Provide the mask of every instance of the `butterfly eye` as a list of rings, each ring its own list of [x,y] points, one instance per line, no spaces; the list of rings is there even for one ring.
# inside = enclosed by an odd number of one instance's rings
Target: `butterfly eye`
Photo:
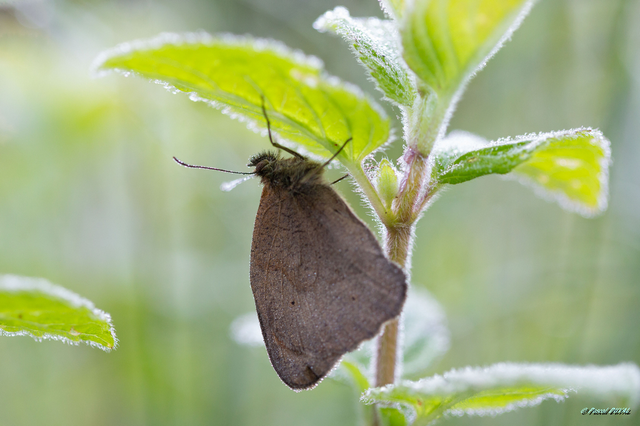
[[[270,170],[273,167],[268,167],[270,166],[270,162],[268,159],[264,159],[260,161],[255,165],[255,172],[256,174],[260,174]]]

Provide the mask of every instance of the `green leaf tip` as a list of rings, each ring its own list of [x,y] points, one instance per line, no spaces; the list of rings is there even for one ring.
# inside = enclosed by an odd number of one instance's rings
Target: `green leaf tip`
[[[479,2],[475,0],[416,0],[409,3],[401,29],[405,59],[408,65],[429,88],[439,94],[449,97],[462,90],[467,81],[478,71],[485,66],[487,62],[502,46],[519,26],[534,4],[535,0],[487,0]]]
[[[330,31],[340,36],[348,43],[359,62],[363,65],[378,89],[385,95],[386,99],[397,105],[408,107],[412,106],[417,95],[417,89],[412,75],[400,55],[400,44],[398,31],[395,22],[373,18],[352,18],[346,8],[339,6],[332,10],[327,12],[318,18],[313,25],[315,29],[322,32]]]
[[[407,121],[414,129],[409,136],[411,143],[425,156],[429,155],[435,141],[444,136],[456,105],[460,99],[468,82],[502,46],[519,26],[534,4],[536,0],[414,0],[406,3],[400,23],[400,34],[402,45],[402,55],[407,66],[415,75],[415,80],[420,94]]]
[[[453,132],[446,138],[438,142],[434,148],[433,155],[432,181],[436,184],[456,184],[489,174],[504,174],[532,187],[539,196],[556,201],[565,209],[576,212],[586,217],[591,217],[606,211],[608,194],[608,170],[611,162],[610,143],[598,129],[580,128],[553,132],[525,135],[512,139],[506,139],[488,143],[476,136],[463,132]]]
[[[402,18],[405,7],[405,0],[379,0],[380,7],[385,14],[389,17],[397,20]]]
[[[388,142],[390,138],[390,121],[381,107],[358,88],[326,74],[319,59],[288,48],[279,42],[246,36],[220,35],[214,36],[204,33],[173,34],[165,33],[151,39],[125,43],[104,52],[96,58],[93,69],[96,76],[112,71],[126,75],[135,74],[161,84],[174,93],[185,92],[192,100],[206,102],[234,118],[248,122],[251,129],[264,131],[266,124],[262,110],[263,101],[274,131],[290,146],[294,144],[304,152],[317,157],[327,158],[351,136],[352,140],[337,158],[347,165],[360,164],[364,158]]]
[[[12,275],[0,275],[0,336],[29,336],[38,341],[45,339],[61,341],[75,346],[82,342],[108,352],[117,347],[118,342],[110,315],[96,308],[92,302],[62,287],[52,284],[44,279],[24,277]]]
[[[425,425],[445,415],[489,415],[493,416],[525,407],[539,405],[543,400],[551,399],[561,401],[568,397],[570,392],[575,392],[606,400],[621,406],[635,407],[640,401],[640,370],[635,364],[625,363],[613,366],[571,366],[559,364],[530,364],[500,363],[485,368],[468,367],[417,381],[404,381],[396,385],[368,389],[361,398],[367,404],[400,405],[405,408],[408,423]]]

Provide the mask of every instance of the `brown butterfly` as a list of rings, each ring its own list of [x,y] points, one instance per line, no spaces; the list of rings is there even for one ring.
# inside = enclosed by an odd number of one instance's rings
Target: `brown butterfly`
[[[291,154],[291,158],[281,158],[278,153],[264,152],[251,158],[249,164],[264,185],[255,222],[251,251],[250,280],[263,337],[271,363],[281,380],[293,390],[311,389],[327,375],[345,353],[356,349],[360,343],[377,335],[383,324],[399,315],[406,297],[407,286],[405,274],[400,267],[387,259],[373,234],[323,178],[324,167],[339,154],[349,140],[324,164],[315,162],[275,142],[272,137],[269,120],[264,105],[263,110],[272,145]],[[175,160],[188,167],[211,168],[186,164]]]

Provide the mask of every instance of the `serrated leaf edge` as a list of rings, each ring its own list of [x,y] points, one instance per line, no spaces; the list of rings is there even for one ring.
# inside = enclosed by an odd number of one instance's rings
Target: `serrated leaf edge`
[[[577,213],[587,218],[595,217],[601,214],[607,209],[609,189],[609,168],[612,163],[610,142],[598,128],[582,127],[566,130],[526,134],[515,137],[508,137],[489,142],[477,135],[462,131],[452,131],[448,137],[457,134],[464,137],[473,137],[478,143],[477,147],[469,146],[470,150],[460,152],[456,158],[476,150],[525,142],[532,144],[539,145],[550,139],[558,138],[577,137],[579,133],[588,132],[594,134],[592,139],[602,149],[604,154],[599,163],[600,168],[598,177],[601,187],[596,207],[592,208],[587,207],[583,204],[571,199],[562,191],[553,191],[546,188],[527,176],[514,171],[499,175],[502,179],[516,181],[523,185],[532,189],[535,195],[544,200],[558,203],[562,209]],[[434,146],[434,154],[441,148],[441,143],[446,144],[446,138]],[[452,164],[441,174],[447,174],[456,165]]]
[[[392,4],[392,3],[387,0],[378,0],[379,4],[380,7],[383,13],[390,19],[397,20],[399,16],[403,15],[401,10],[397,10]]]
[[[489,52],[481,58],[475,58],[469,62],[476,65],[468,68],[461,71],[462,77],[457,86],[452,93],[440,93],[434,88],[428,87],[445,100],[448,104],[442,118],[439,128],[436,140],[439,140],[443,138],[457,106],[470,81],[474,78],[476,74],[482,70],[493,56],[498,52],[520,26],[533,7],[537,0],[527,0],[512,23]],[[407,0],[400,29],[400,38],[409,19],[412,19],[412,14],[415,3],[420,0]],[[413,76],[415,81],[422,81],[420,77],[408,65],[408,69]]]
[[[108,313],[96,308],[93,302],[63,287],[54,284],[42,278],[27,277],[7,274],[5,275],[0,275],[0,291],[15,292],[22,292],[35,291],[40,292],[52,297],[63,301],[77,308],[86,308],[92,312],[99,320],[106,322],[109,326],[109,330],[114,342],[113,347],[109,347],[96,342],[85,340],[75,341],[59,335],[49,333],[45,333],[41,336],[37,336],[27,331],[8,332],[0,328],[0,336],[27,336],[31,337],[37,341],[48,340],[54,340],[77,346],[81,342],[108,352],[117,348],[119,342],[116,336],[111,317]]]
[[[640,369],[634,363],[622,363],[611,366],[597,366],[593,365],[577,366],[554,363],[544,364],[516,363],[504,362],[485,367],[467,367],[451,370],[441,375],[437,375],[416,381],[403,381],[398,384],[416,392],[437,395],[453,395],[457,393],[464,394],[452,406],[473,396],[475,390],[481,391],[493,386],[511,386],[523,383],[552,387],[566,395],[551,392],[528,401],[525,405],[517,405],[516,401],[500,409],[474,409],[466,410],[446,409],[444,415],[495,415],[514,410],[520,407],[536,405],[547,399],[564,400],[570,392],[578,392],[584,389],[597,387],[599,392],[603,392],[600,381],[614,373],[623,374],[628,377],[631,384],[629,404],[635,408],[640,401]],[[366,404],[381,404],[387,406],[396,406],[397,402],[381,400],[374,396],[390,392],[398,385],[388,385],[380,388],[371,388],[362,394],[360,400]],[[559,383],[567,379],[566,374],[579,374],[569,380],[574,382],[575,387],[567,387],[565,383]],[[417,415],[410,403],[399,403],[412,411],[411,416]],[[577,383],[586,376],[590,377],[581,383]]]
[[[305,54],[301,51],[290,48],[280,41],[264,38],[255,38],[247,35],[241,36],[228,33],[220,33],[215,36],[204,32],[178,33],[164,32],[155,37],[148,39],[140,39],[122,43],[100,53],[91,65],[91,75],[95,78],[103,77],[112,73],[116,73],[127,77],[133,75],[162,86],[167,90],[175,94],[179,93],[187,95],[193,102],[203,102],[220,111],[231,118],[246,124],[248,128],[264,137],[267,133],[266,126],[259,122],[240,113],[222,102],[204,98],[196,92],[188,92],[177,89],[174,85],[162,80],[148,78],[135,71],[118,68],[101,69],[102,65],[111,58],[138,51],[145,51],[157,49],[167,44],[178,46],[186,44],[212,44],[219,42],[240,46],[247,45],[258,51],[270,51],[278,55],[284,56],[301,65],[312,67],[318,71],[320,79],[329,86],[346,90],[356,97],[366,100],[373,110],[378,113],[383,121],[389,121],[387,113],[375,100],[358,86],[326,73],[323,62],[317,57]],[[271,131],[279,137],[278,142],[288,147],[294,148],[304,155],[317,159],[325,158],[310,152],[301,144],[284,138],[276,131]],[[391,127],[386,141],[365,157],[370,156],[392,142],[395,138]],[[314,142],[318,140],[311,138]]]
[[[404,60],[401,55],[397,55],[397,60],[393,66],[398,74],[404,73],[410,83],[409,87],[403,90],[409,92],[410,99],[404,104],[392,98],[386,93],[381,84],[373,75],[372,70],[361,58],[362,53],[353,46],[354,38],[352,32],[339,26],[335,29],[331,28],[331,23],[335,21],[342,20],[349,22],[352,26],[356,26],[365,33],[367,33],[367,26],[360,23],[363,21],[377,21],[382,24],[389,24],[393,25],[392,21],[379,19],[375,17],[361,18],[352,17],[348,9],[342,6],[337,6],[333,10],[329,10],[315,20],[313,24],[313,28],[320,32],[332,32],[341,38],[347,43],[350,50],[355,57],[357,62],[365,69],[367,75],[367,79],[372,82],[377,90],[384,95],[382,99],[400,108],[411,107],[418,94],[415,75],[404,62]],[[399,31],[394,27],[396,36],[394,41],[397,49],[401,49]],[[374,35],[368,35],[371,39],[375,41]],[[391,57],[391,52],[387,54]]]
[[[593,134],[593,140],[602,149],[604,154],[599,163],[599,174],[597,178],[600,183],[600,190],[595,208],[590,208],[581,203],[571,199],[562,191],[553,191],[546,188],[527,176],[514,171],[501,176],[505,180],[514,180],[532,189],[535,195],[544,200],[551,202],[556,202],[563,209],[579,214],[584,217],[589,218],[595,217],[603,213],[608,208],[609,184],[609,169],[612,163],[610,142],[599,129],[587,127],[582,127],[575,129],[558,131],[538,134],[536,137],[541,139],[540,143],[543,143],[546,139],[570,136],[577,136],[581,132],[589,132]]]

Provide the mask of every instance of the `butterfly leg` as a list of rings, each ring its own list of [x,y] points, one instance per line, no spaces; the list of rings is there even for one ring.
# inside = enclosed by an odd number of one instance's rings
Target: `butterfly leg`
[[[341,181],[350,176],[349,174],[345,174],[345,175],[334,181],[329,185],[333,185]]]

